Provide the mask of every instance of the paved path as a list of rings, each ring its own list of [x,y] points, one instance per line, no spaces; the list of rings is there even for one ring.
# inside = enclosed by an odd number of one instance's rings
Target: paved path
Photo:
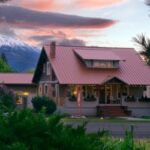
[[[112,136],[117,137],[123,137],[125,133],[126,130],[131,130],[131,126],[134,126],[134,137],[137,138],[150,138],[150,123],[118,123],[102,122],[89,122],[86,126],[87,132],[90,133],[94,133],[98,131],[104,130],[108,130],[111,134]],[[72,124],[75,127],[79,125],[80,124],[82,123],[76,122],[71,122],[68,124]]]

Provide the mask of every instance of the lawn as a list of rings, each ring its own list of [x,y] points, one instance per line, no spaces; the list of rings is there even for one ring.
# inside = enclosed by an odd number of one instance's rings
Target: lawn
[[[114,123],[112,122],[117,123],[150,123],[150,118],[123,118],[119,117],[109,118],[104,118],[92,117],[84,118],[80,117],[82,118],[77,117],[79,118],[71,117],[66,117],[62,119],[62,121],[67,122],[82,122],[80,123],[85,122],[110,122]]]
[[[145,146],[145,150],[150,150],[150,140],[137,140],[136,143],[139,143]]]

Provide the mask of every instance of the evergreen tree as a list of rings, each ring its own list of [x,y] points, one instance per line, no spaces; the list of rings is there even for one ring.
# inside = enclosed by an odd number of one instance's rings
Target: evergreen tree
[[[2,53],[1,56],[2,60],[7,64],[8,64],[7,59],[5,53]]]
[[[13,72],[13,70],[2,58],[1,56],[0,58],[0,72]]]

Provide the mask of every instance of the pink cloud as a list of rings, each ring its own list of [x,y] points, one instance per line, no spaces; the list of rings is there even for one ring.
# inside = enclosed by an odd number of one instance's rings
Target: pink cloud
[[[19,6],[35,10],[42,11],[54,10],[57,9],[55,10],[61,9],[62,6],[63,5],[57,2],[55,1],[57,0],[14,0],[10,2],[12,4],[16,6]]]
[[[73,0],[68,3],[64,1],[52,0],[14,0],[9,3],[19,6],[21,6],[27,8],[41,11],[58,10],[63,10],[67,8],[69,8],[71,7],[72,9],[77,8],[75,9],[80,8],[98,8],[105,7],[126,1],[127,0]]]
[[[75,3],[78,7],[91,8],[97,8],[104,7],[112,5],[123,2],[124,1],[126,0],[76,0]]]

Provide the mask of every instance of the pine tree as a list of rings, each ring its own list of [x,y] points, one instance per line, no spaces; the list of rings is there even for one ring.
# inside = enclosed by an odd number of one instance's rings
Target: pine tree
[[[5,53],[2,53],[1,56],[2,60],[7,64],[8,64],[7,59]]]
[[[0,72],[13,72],[13,70],[2,58],[1,56],[0,58]]]

